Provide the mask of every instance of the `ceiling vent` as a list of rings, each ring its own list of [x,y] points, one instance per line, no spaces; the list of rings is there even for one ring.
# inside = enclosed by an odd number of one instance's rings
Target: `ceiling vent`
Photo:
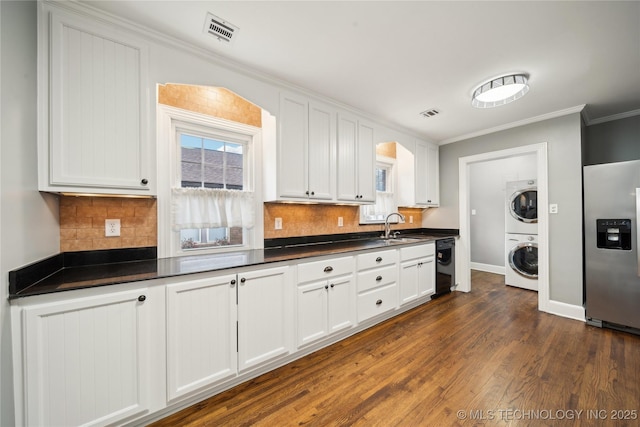
[[[429,109],[431,110],[426,110],[419,113],[422,116],[426,118],[431,118],[441,113],[436,109]]]
[[[207,13],[204,28],[204,32],[209,34],[216,38],[220,41],[225,41],[230,43],[234,41],[236,36],[239,29],[238,27],[221,18],[218,17],[210,13]]]

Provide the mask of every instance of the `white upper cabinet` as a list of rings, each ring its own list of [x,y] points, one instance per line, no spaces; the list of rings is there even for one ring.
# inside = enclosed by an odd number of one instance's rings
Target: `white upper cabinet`
[[[152,175],[153,157],[147,131],[147,48],[143,42],[117,28],[113,28],[102,21],[61,11],[50,5],[42,5],[39,39],[39,187],[41,191],[155,195],[155,181]]]
[[[415,199],[416,205],[435,206],[439,206],[439,149],[437,145],[420,141],[416,141],[415,171],[415,180],[416,186]]]
[[[335,197],[335,113],[330,107],[298,95],[283,93],[280,100],[279,135],[277,151],[277,182],[276,199],[293,200],[305,200],[332,201]],[[273,198],[273,192],[267,191],[267,197]]]
[[[399,206],[415,207],[435,207],[439,206],[439,147],[435,144],[419,140],[416,140],[414,145],[410,146],[411,150],[401,146],[398,147],[397,156],[399,170],[398,203]]]
[[[340,113],[338,117],[337,162],[338,166],[337,177],[337,199],[342,202],[369,203],[375,203],[376,198],[375,187],[375,151],[374,126],[354,116]]]

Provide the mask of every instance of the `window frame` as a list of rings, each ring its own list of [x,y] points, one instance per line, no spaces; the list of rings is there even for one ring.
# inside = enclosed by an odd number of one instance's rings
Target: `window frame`
[[[157,103],[158,145],[158,170],[169,172],[158,174],[158,258],[217,253],[263,248],[262,184],[261,180],[262,134],[265,129],[236,122]],[[254,209],[256,217],[254,228],[243,230],[243,245],[223,246],[182,250],[179,233],[172,230],[171,207],[171,187],[180,186],[181,173],[180,169],[181,147],[180,142],[177,138],[179,130],[185,130],[235,143],[242,142],[244,146],[244,191],[253,191],[255,203]]]

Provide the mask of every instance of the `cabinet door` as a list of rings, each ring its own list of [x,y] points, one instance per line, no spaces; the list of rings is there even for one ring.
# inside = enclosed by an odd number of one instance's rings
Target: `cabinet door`
[[[57,303],[37,305],[23,309],[23,326],[26,414],[26,425],[79,425],[94,426],[112,424],[148,409],[148,393],[146,388],[148,360],[149,305],[151,301],[139,301],[139,297],[145,293],[146,288],[105,296],[84,298]]]
[[[427,205],[429,197],[428,194],[429,173],[428,168],[428,146],[425,142],[418,141],[416,144],[415,158],[414,160],[415,164],[414,168],[415,172],[415,204],[420,205]]]
[[[419,260],[411,260],[401,263],[400,270],[400,303],[404,304],[413,300],[419,296],[419,285],[420,277],[418,263],[419,265]]]
[[[359,201],[357,174],[357,134],[358,126],[357,119],[339,113],[338,118],[337,160],[337,197],[339,200],[353,202]]]
[[[167,370],[168,378],[167,401],[172,400],[224,380],[235,377],[237,370],[236,315],[236,274],[210,278],[170,285],[166,286],[167,316]]]
[[[290,353],[293,339],[293,302],[294,294],[293,283],[289,266],[249,272],[239,274],[238,303],[238,343],[239,371],[247,369]]]
[[[328,293],[329,297],[328,310],[328,323],[329,333],[337,332],[354,326],[356,322],[355,287],[355,283],[352,275],[348,275],[329,280],[329,284]]]
[[[374,129],[372,125],[360,121],[358,125],[358,141],[357,164],[358,194],[359,193],[359,202],[366,202],[375,203],[376,199],[375,184],[375,164],[376,166],[375,150]]]
[[[439,206],[439,150],[437,145],[428,143],[421,141],[417,141],[416,145],[415,166],[415,201],[417,205]]]
[[[146,130],[147,53],[146,46],[104,24],[56,11],[51,14],[50,26],[49,85],[50,108],[49,121],[49,174],[44,181],[53,186],[103,189],[99,192],[126,193],[152,193],[156,183],[151,182],[149,145]]]
[[[335,114],[329,107],[315,103],[309,103],[309,110],[308,162],[308,184],[309,198],[313,199],[330,200],[334,199],[335,189]]]
[[[422,259],[420,261],[418,272],[418,283],[420,296],[426,296],[431,295],[435,293],[435,267],[436,269],[435,260],[434,256]]]
[[[280,135],[278,149],[278,163],[277,167],[278,181],[278,196],[286,198],[307,198],[308,182],[308,103],[306,99],[292,94],[282,94],[280,101]]]
[[[297,343],[298,347],[311,343],[328,335],[329,330],[327,314],[328,308],[328,283],[325,279],[321,281],[312,283],[298,287],[297,298],[297,323],[298,327],[297,336]]]
[[[426,187],[427,191],[427,203],[432,206],[439,206],[439,149],[437,145],[433,144],[429,144],[427,150],[427,183]]]

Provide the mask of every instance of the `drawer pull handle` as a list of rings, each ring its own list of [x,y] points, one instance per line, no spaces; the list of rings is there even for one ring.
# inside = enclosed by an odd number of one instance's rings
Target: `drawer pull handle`
[[[333,271],[333,267],[329,266],[328,266],[324,268],[324,272],[328,273]]]
[[[376,305],[381,305],[382,304],[382,300],[380,299],[376,301]]]
[[[377,257],[376,260],[377,264],[378,263],[382,262],[382,257]]]
[[[382,280],[382,276],[377,276],[376,278],[376,282],[377,280],[378,282]]]

